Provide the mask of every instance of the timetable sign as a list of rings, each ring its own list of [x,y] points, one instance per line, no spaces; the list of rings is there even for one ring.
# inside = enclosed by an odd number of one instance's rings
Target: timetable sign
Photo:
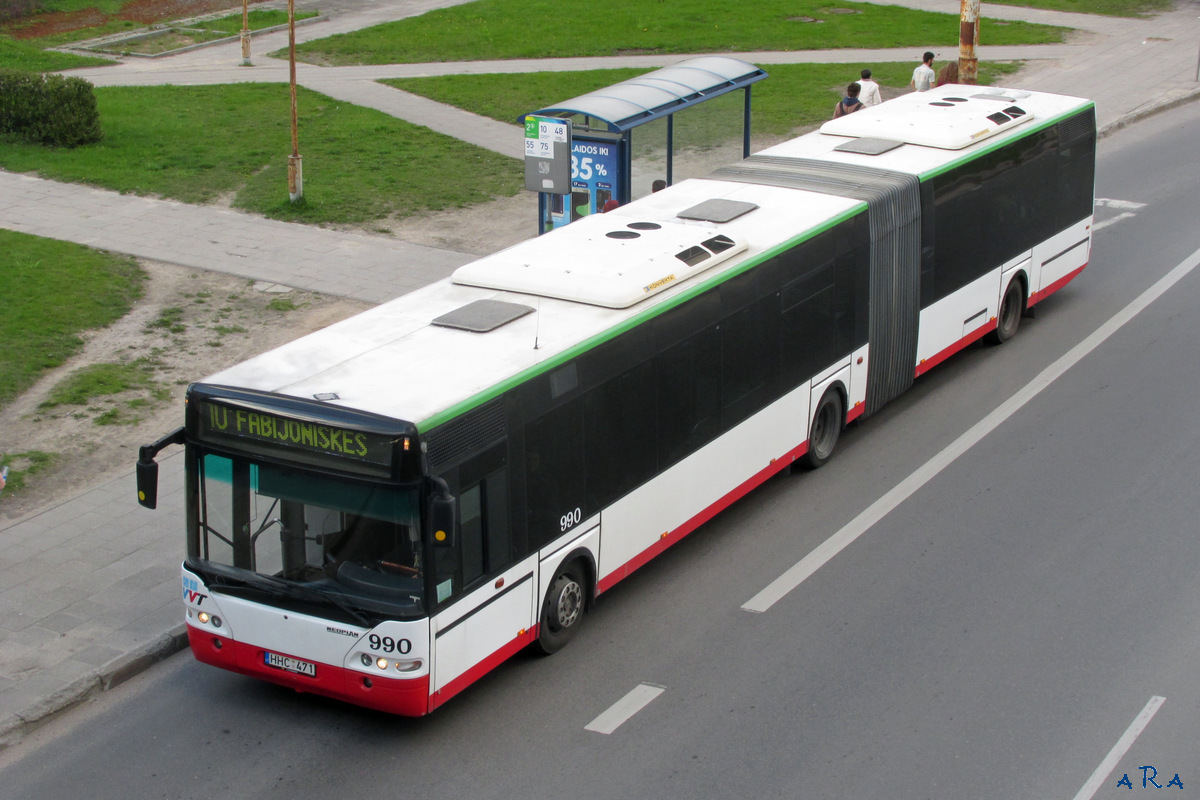
[[[526,190],[564,195],[571,193],[571,145],[572,139],[571,122],[564,119],[526,115],[525,120],[524,155],[525,161],[525,180]]]

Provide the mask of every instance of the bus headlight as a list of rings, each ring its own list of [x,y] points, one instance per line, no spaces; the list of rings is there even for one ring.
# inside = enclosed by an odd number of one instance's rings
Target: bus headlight
[[[197,617],[200,623],[205,624],[209,622],[210,617],[208,613],[202,611],[198,613]]]
[[[414,660],[403,660],[395,662],[395,667],[398,672],[412,672],[420,669],[422,662],[419,658]]]
[[[385,670],[388,668],[389,664],[388,660],[384,658],[380,657],[376,659],[376,666],[381,670]]]

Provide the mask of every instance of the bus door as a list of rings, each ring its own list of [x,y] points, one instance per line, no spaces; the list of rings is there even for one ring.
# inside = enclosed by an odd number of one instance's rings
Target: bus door
[[[507,467],[502,464],[482,477],[471,477],[467,468],[457,469],[449,482],[458,501],[458,530],[450,546],[433,546],[437,611],[433,615],[431,630],[434,650],[430,708],[436,707],[530,642],[536,616],[537,562],[536,552],[515,562],[509,519]]]

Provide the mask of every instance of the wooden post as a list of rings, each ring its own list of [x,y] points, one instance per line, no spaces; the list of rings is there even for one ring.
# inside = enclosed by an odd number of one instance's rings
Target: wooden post
[[[977,57],[976,52],[979,39],[979,28],[980,0],[961,0],[960,29],[959,83],[973,85],[977,83]]]
[[[291,132],[292,152],[288,160],[288,188],[290,201],[294,203],[303,199],[303,184],[301,156],[298,151],[298,136],[295,39],[294,0],[288,0],[289,50],[290,82]]]
[[[243,27],[241,33],[241,42],[242,66],[251,66],[250,41],[250,32],[248,26],[248,0],[243,0]]]

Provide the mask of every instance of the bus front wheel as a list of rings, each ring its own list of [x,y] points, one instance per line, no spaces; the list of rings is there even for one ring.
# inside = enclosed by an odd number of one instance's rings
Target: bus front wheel
[[[807,450],[799,463],[806,469],[818,469],[830,459],[839,440],[844,418],[844,413],[841,395],[837,389],[831,388],[822,396],[812,423]]]
[[[551,584],[542,608],[537,644],[541,652],[548,655],[558,651],[573,638],[581,626],[585,609],[585,580],[584,573],[578,561],[571,561],[560,568]]]

